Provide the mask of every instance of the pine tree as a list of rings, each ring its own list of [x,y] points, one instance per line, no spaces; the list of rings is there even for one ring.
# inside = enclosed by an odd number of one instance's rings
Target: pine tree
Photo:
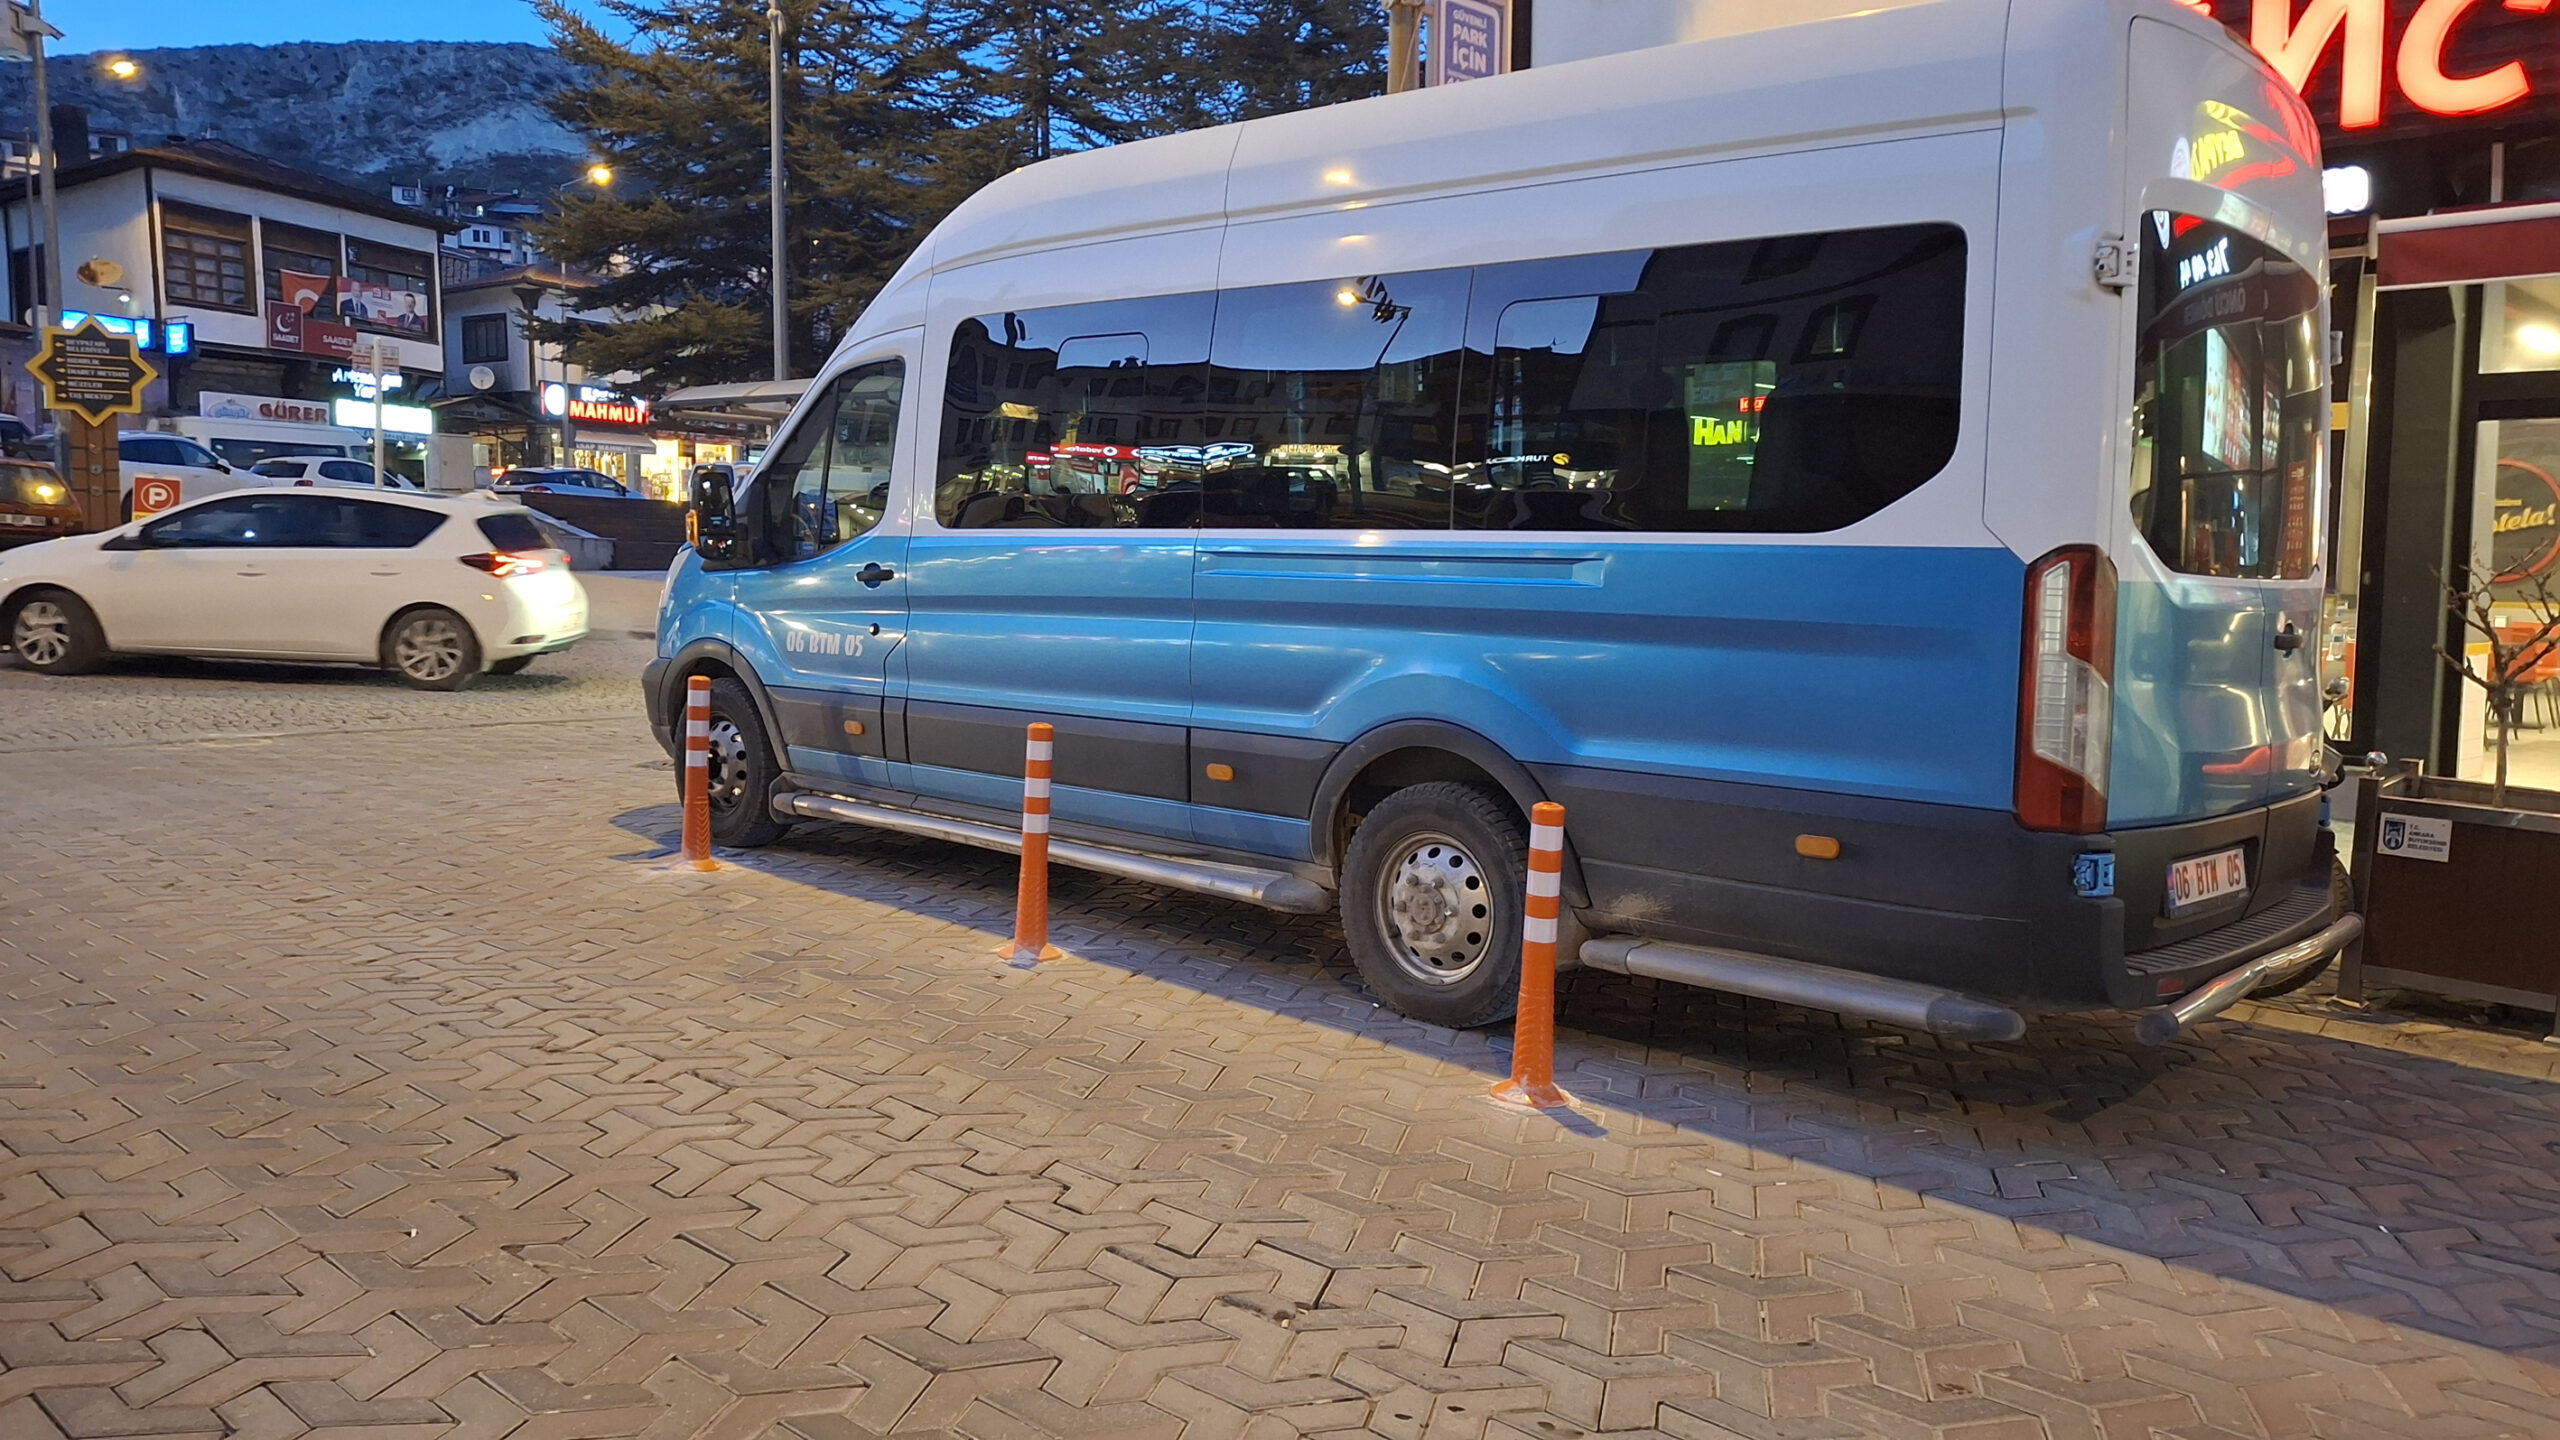
[[[1374,0],[786,0],[787,207],[792,344],[797,374],[810,374],[935,221],[981,185],[1011,169],[1065,152],[1359,97],[1382,89],[1384,33]],[[617,41],[563,0],[534,0],[558,47],[582,77],[551,100],[554,114],[586,137],[617,176],[610,191],[564,197],[542,237],[550,255],[602,278],[580,304],[632,317],[612,326],[553,324],[535,328],[593,373],[636,372],[645,391],[765,377],[770,370],[766,37],[763,0],[594,0],[633,40]]]
[[[637,372],[648,390],[760,377],[770,372],[767,31],[760,0],[605,0],[600,8],[635,34],[620,43],[560,0],[536,0],[557,47],[583,77],[551,100],[555,115],[586,136],[616,176],[611,190],[563,197],[541,240],[556,259],[601,278],[580,304],[629,316],[613,326],[545,325],[536,334],[567,343],[569,357],[596,373]],[[803,375],[824,356],[934,220],[980,179],[940,164],[939,142],[966,113],[948,85],[959,58],[941,50],[925,15],[887,0],[785,0],[787,204],[793,357]]]

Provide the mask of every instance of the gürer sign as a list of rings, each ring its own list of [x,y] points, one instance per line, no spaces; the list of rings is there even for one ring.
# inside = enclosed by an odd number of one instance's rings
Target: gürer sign
[[[2180,0],[2190,8],[2223,21],[2259,51],[2337,132],[2365,132],[2385,128],[2441,128],[2440,121],[2513,119],[2536,100],[2560,88],[2560,0]]]

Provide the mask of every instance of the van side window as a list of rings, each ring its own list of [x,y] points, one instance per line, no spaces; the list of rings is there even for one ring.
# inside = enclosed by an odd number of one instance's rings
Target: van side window
[[[1837,529],[1874,514],[1933,478],[1953,455],[1958,435],[1967,249],[1962,231],[1947,225],[1916,225],[1483,267],[1475,272],[1453,509],[1458,528],[1667,532],[1812,532]]]
[[[1220,294],[1204,424],[1204,526],[1211,528],[1448,528],[1449,471],[1470,272],[1453,271],[1226,290]]]
[[[955,331],[945,393],[935,510],[940,523],[949,528],[1189,528],[1199,521],[1204,466],[1203,402],[1214,296],[1197,294],[1003,313],[963,321]]]
[[[886,511],[903,385],[903,361],[889,360],[856,367],[830,383],[756,478],[752,502],[757,511],[751,528],[757,564],[772,564],[813,557],[874,529]]]

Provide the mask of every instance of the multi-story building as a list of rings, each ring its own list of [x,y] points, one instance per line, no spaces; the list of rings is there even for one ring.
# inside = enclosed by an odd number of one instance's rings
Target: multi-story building
[[[371,377],[363,372],[376,347],[401,373],[385,418],[402,468],[429,475],[433,416],[424,406],[442,391],[444,359],[439,246],[444,224],[429,214],[218,142],[176,141],[117,150],[62,167],[57,179],[64,313],[90,314],[136,335],[161,371],[133,425],[153,425],[273,398],[321,405],[346,426],[372,427]],[[0,369],[11,411],[33,417],[39,401],[22,368],[38,340],[26,323],[36,307],[44,228],[32,184],[23,178],[0,187],[0,234],[8,257],[0,301]]]

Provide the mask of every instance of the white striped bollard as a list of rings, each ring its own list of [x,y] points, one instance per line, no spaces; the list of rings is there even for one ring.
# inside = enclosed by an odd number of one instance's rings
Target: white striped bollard
[[[1554,1080],[1555,991],[1565,808],[1550,801],[1534,806],[1528,856],[1519,999],[1514,1028],[1514,1070],[1511,1078],[1495,1086],[1491,1093],[1496,1101],[1540,1108],[1568,1107],[1573,1100]]]
[[[1028,725],[1021,837],[1021,862],[1014,937],[996,952],[1017,968],[1026,968],[1060,956],[1061,952],[1048,944],[1048,861],[1050,837],[1051,788],[1054,753],[1054,726],[1044,721]]]
[[[687,679],[685,720],[682,842],[678,867],[706,871],[718,868],[711,856],[711,834],[709,808],[709,743],[711,680],[698,674]]]

